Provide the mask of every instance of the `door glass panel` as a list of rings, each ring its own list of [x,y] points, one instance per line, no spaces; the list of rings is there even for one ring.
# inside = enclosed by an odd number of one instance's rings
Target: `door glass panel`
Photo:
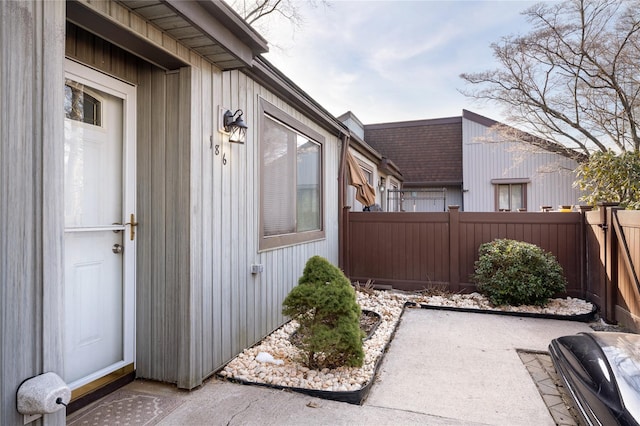
[[[103,226],[121,222],[122,210],[122,201],[120,190],[122,186],[122,100],[102,92],[88,89],[80,84],[67,81],[65,89],[67,95],[65,99],[65,130],[64,153],[65,177],[64,183],[65,199],[65,227]]]
[[[65,101],[64,105],[65,113],[65,118],[97,126],[101,126],[102,122],[102,102],[83,89],[83,85],[67,80],[65,86]]]

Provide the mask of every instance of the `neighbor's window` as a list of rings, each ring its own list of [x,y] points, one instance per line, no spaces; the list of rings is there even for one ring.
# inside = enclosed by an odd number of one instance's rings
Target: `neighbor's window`
[[[528,180],[501,181],[501,180],[496,179],[491,182],[495,185],[496,201],[496,211],[512,211],[525,210],[527,209],[526,200],[526,191]]]
[[[261,186],[262,227],[260,249],[266,249],[323,238],[322,195],[322,137],[263,100],[263,112],[261,128],[262,173]]]
[[[360,166],[360,167],[365,177],[367,182],[371,185],[373,185],[373,174],[372,170],[370,170],[361,165]]]

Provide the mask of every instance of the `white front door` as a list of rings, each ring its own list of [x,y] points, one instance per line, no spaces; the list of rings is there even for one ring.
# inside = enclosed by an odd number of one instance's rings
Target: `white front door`
[[[73,390],[99,379],[134,362],[135,300],[135,87],[68,60],[65,64],[65,111],[64,170],[65,240],[64,264],[65,282],[65,368],[64,378]]]

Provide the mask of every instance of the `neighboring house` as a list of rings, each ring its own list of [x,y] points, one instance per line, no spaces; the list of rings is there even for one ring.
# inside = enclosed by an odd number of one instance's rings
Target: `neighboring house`
[[[349,152],[358,164],[365,180],[375,192],[375,204],[383,211],[399,211],[399,206],[394,198],[388,199],[389,190],[402,188],[403,176],[395,163],[384,157],[370,146],[363,140],[364,134],[364,127],[360,120],[350,111],[336,118],[351,130]],[[356,187],[349,186],[347,190],[347,198],[346,205],[350,206],[352,211],[363,211],[367,206],[356,198]]]
[[[259,55],[267,50],[266,42],[222,1],[26,1],[0,2],[2,49],[0,65],[0,304],[0,424],[24,424],[16,408],[16,392],[22,381],[45,372],[58,373],[72,388],[75,401],[105,383],[118,384],[139,377],[174,383],[180,388],[193,389],[235,355],[267,335],[284,321],[280,304],[300,276],[307,258],[318,254],[337,264],[340,258],[339,227],[342,215],[346,152],[350,131]],[[246,143],[231,143],[222,121],[226,109],[241,115],[247,126]],[[64,409],[33,423],[65,424]]]
[[[544,209],[558,210],[562,206],[573,206],[579,204],[581,192],[572,186],[576,176],[577,162],[564,156],[521,143],[505,142],[492,142],[502,138],[489,128],[499,123],[469,111],[463,110],[463,165],[464,199],[463,206],[466,211],[540,211]]]
[[[397,163],[404,176],[401,203],[403,211],[442,211],[450,205],[459,205],[463,211],[538,211],[543,208],[557,209],[562,205],[576,205],[581,193],[574,187],[576,162],[562,155],[511,141],[505,141],[490,128],[499,122],[463,109],[462,116],[428,120],[364,125],[365,140],[377,150]]]
[[[435,211],[445,211],[448,205],[462,205],[462,120],[460,116],[447,118],[365,125],[364,136],[367,143],[384,156],[394,161],[402,172],[404,180],[401,192],[391,192],[402,211],[416,212]]]

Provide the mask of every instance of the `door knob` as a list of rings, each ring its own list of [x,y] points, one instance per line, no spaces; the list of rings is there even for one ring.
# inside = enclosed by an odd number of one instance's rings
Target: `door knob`
[[[119,254],[123,252],[123,246],[117,243],[112,246],[112,252],[116,254]]]

